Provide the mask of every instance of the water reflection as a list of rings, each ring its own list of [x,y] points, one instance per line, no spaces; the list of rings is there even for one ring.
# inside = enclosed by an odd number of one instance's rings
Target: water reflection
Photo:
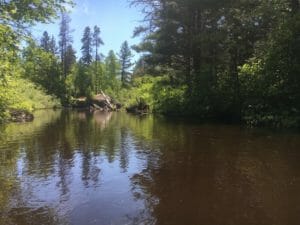
[[[0,152],[0,224],[76,224],[202,224],[261,224],[296,225],[300,220],[300,169],[299,134],[283,134],[260,130],[247,130],[232,126],[194,124],[180,121],[168,121],[154,116],[136,117],[121,113],[50,111],[39,113],[33,123],[21,124],[11,124],[1,127]]]
[[[181,127],[170,123],[168,130],[167,136],[178,136],[180,145],[170,145],[167,140],[163,140],[162,154],[159,158],[159,167],[150,164],[142,173],[136,174],[133,178],[134,186],[138,185],[141,191],[138,197],[143,199],[150,204],[149,208],[153,208],[153,215],[156,220],[155,224],[283,224],[298,224],[300,220],[300,208],[297,203],[300,199],[300,181],[299,150],[299,135],[279,135],[261,134],[253,133],[233,127],[190,126],[181,137]],[[176,131],[175,127],[180,129]],[[148,162],[152,162],[151,158]]]

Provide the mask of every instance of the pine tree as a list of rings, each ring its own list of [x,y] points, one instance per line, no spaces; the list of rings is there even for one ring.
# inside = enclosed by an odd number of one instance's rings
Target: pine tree
[[[100,34],[101,32],[99,27],[98,26],[94,26],[93,39],[93,45],[95,48],[95,61],[98,62],[100,61],[99,49],[100,45],[104,45],[104,43],[100,36]]]
[[[129,69],[130,69],[133,64],[131,62],[132,55],[127,41],[126,41],[122,44],[121,49],[119,54],[121,66],[121,81],[123,86],[125,86],[128,84],[130,73]]]
[[[91,64],[92,60],[92,35],[91,30],[89,26],[88,26],[86,27],[85,27],[83,36],[81,40],[82,44],[81,50],[82,54],[81,60],[84,64],[89,65]]]
[[[47,31],[45,31],[44,30],[43,35],[41,39],[40,44],[41,48],[48,52],[50,52],[50,38]]]
[[[101,32],[99,27],[98,26],[94,26],[94,30],[92,36],[92,44],[95,49],[95,62],[94,67],[95,71],[94,72],[94,77],[95,83],[94,90],[97,94],[99,90],[101,85],[100,84],[101,77],[103,76],[103,72],[100,64],[100,66],[99,67],[99,63],[101,60],[101,54],[99,54],[99,47],[104,44],[100,36],[100,34]]]
[[[72,42],[72,39],[70,27],[69,25],[71,21],[70,17],[65,13],[64,12],[61,16],[60,28],[59,37],[60,38],[59,43],[59,50],[61,59],[63,75],[65,79],[69,71],[67,69],[70,62],[66,61],[66,57],[67,57],[66,53],[68,48],[68,46],[70,46]]]
[[[105,79],[108,86],[116,93],[120,90],[121,84],[120,80],[118,78],[119,73],[120,69],[120,63],[115,54],[114,51],[110,50],[105,60]]]
[[[117,58],[113,50],[110,50],[108,54],[108,55],[105,60],[105,64],[107,76],[108,79],[116,79],[118,72],[119,66]]]
[[[76,62],[76,52],[73,48],[71,44],[69,45],[68,45],[66,50],[65,57],[65,69],[68,74],[71,71],[72,67]]]
[[[52,54],[55,55],[57,54],[57,50],[58,50],[56,45],[56,41],[53,35],[52,35],[49,45],[49,49]]]

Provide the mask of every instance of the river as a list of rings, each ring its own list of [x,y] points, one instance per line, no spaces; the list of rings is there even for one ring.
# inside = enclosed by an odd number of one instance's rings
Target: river
[[[94,113],[56,110],[58,111],[38,111],[32,123],[0,125],[0,225],[7,225],[118,225],[127,224],[192,225],[300,225],[300,134],[292,131],[275,131],[263,129],[249,129],[231,125],[207,124],[191,120],[168,119],[151,115],[141,117],[129,115],[125,113]]]

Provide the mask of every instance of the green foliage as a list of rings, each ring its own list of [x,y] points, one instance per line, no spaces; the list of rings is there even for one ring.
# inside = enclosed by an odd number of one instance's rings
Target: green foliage
[[[7,80],[6,85],[1,87],[0,97],[1,101],[0,106],[1,104],[1,113],[0,117],[3,121],[8,118],[8,111],[12,109],[25,110],[29,112],[33,112],[35,110],[48,108],[59,107],[60,103],[58,99],[52,96],[48,95],[40,88],[31,82],[22,78],[16,77],[8,77]]]
[[[172,86],[168,84],[171,79],[167,76],[161,76],[153,77],[145,75],[145,76],[133,79],[133,84],[131,88],[127,89],[123,89],[121,92],[120,101],[125,104],[125,107],[135,105],[141,101],[149,105],[151,110],[158,113],[167,114],[183,114],[185,106],[185,102],[186,86]]]
[[[269,37],[264,45],[266,48],[262,49],[258,49],[257,53],[254,58],[250,60],[247,64],[243,65],[240,70],[241,84],[244,105],[243,109],[245,122],[252,125],[270,125],[278,127],[300,127],[300,78],[299,80],[300,68],[299,64],[300,58],[300,49],[299,40],[300,30],[299,15],[295,15],[279,26]]]
[[[6,117],[8,107],[30,109],[47,107],[46,101],[52,102],[44,94],[40,87],[49,95],[55,95],[66,105],[77,97],[84,96],[88,97],[103,91],[127,106],[140,102],[149,104],[153,111],[165,114],[192,115],[203,118],[218,118],[233,121],[243,121],[250,125],[295,126],[300,128],[300,40],[300,22],[299,3],[294,0],[284,0],[207,1],[157,0],[154,7],[152,0],[132,0],[132,5],[142,5],[147,13],[144,24],[135,30],[134,35],[144,34],[142,43],[134,47],[137,52],[144,53],[131,74],[131,51],[126,40],[122,45],[119,58],[111,50],[103,62],[99,49],[103,42],[100,36],[100,28],[95,26],[93,30],[86,26],[82,40],[83,58],[77,62],[72,44],[71,30],[69,26],[70,19],[64,10],[64,4],[70,1],[64,0],[56,1],[38,0],[31,3],[16,0],[0,3],[0,85],[1,89],[0,100],[0,118]],[[18,47],[23,37],[18,35],[22,26],[48,21],[62,11],[59,39],[60,60],[57,56],[55,39],[45,32],[39,46],[31,41],[20,56]],[[14,89],[25,92],[24,98],[14,97],[19,95]]]
[[[71,70],[73,65],[76,61],[75,51],[72,46],[72,44],[73,40],[71,35],[72,31],[70,27],[70,25],[71,19],[67,13],[62,13],[61,16],[60,28],[59,37],[59,50],[61,61],[61,66],[64,79],[66,79],[67,76]]]
[[[101,34],[100,28],[98,26],[94,26],[93,35],[92,33],[93,39],[92,43],[95,48],[95,61],[100,61],[100,57],[98,53],[100,45],[104,45],[104,43],[101,37],[100,36],[100,32]]]
[[[52,107],[59,104],[56,99],[48,95],[38,86],[20,76],[27,78],[47,88],[48,93],[58,89],[52,79],[58,77],[53,74],[54,67],[57,68],[57,61],[54,55],[44,51],[32,45],[26,52],[25,61],[21,62],[19,54],[19,45],[20,41],[25,39],[24,33],[26,33],[28,27],[38,22],[47,22],[56,17],[59,12],[64,11],[67,4],[71,4],[71,1],[67,0],[52,1],[47,0],[25,1],[14,0],[10,1],[1,1],[0,6],[0,121],[5,120],[8,116],[9,109],[20,109],[30,111],[35,109]],[[56,86],[49,87],[48,84]],[[53,75],[50,79],[49,74]]]
[[[44,91],[40,88],[34,84],[26,80],[19,78],[21,79],[13,79],[8,82],[7,88],[7,92],[9,96],[9,103],[8,107],[10,108],[17,109],[25,109],[31,112],[34,110],[39,109],[51,108],[60,106],[59,100],[52,96],[46,95]]]
[[[300,28],[300,9],[299,2],[294,0],[272,1],[267,0],[225,1],[208,1],[204,0],[194,1],[168,0],[159,0],[154,3],[150,0],[132,0],[132,5],[141,5],[146,15],[142,25],[135,30],[134,35],[143,34],[142,43],[133,48],[139,52],[145,52],[135,69],[135,77],[148,73],[156,77],[155,67],[160,67],[160,74],[164,73],[169,75],[170,79],[163,82],[155,82],[153,99],[155,110],[169,114],[181,114],[207,118],[215,118],[233,121],[242,121],[251,125],[289,126],[300,127],[300,78],[300,48],[299,44]]]
[[[14,73],[14,69],[13,65],[17,58],[16,51],[17,51],[18,39],[16,35],[12,29],[10,27],[0,24],[0,85],[2,85],[5,80],[6,77],[11,75]]]
[[[77,73],[75,79],[75,84],[77,92],[76,94],[79,96],[90,96],[91,94],[92,79],[91,74],[91,68],[88,66],[82,63],[78,63],[77,68]]]
[[[115,54],[112,50],[110,51],[109,51],[108,55],[105,60],[104,73],[104,77],[107,82],[105,83],[107,84],[104,89],[107,92],[111,95],[116,98],[120,93],[121,87],[121,81],[119,78],[119,72],[121,67],[120,63]]]
[[[122,44],[119,55],[120,59],[121,69],[121,78],[122,86],[124,87],[128,86],[129,83],[131,78],[130,76],[131,74],[129,70],[133,64],[131,63],[132,55],[132,54],[127,41],[126,41]]]
[[[63,98],[64,94],[64,80],[61,74],[61,69],[58,57],[53,54],[52,52],[46,51],[40,47],[35,44],[34,42],[30,42],[28,46],[23,50],[23,63],[22,67],[24,68],[24,72],[23,77],[30,79],[31,81],[40,85],[47,91],[47,93],[55,95],[60,98]]]
[[[8,1],[1,1],[0,6],[0,20],[2,24],[23,28],[25,24],[33,25],[37,22],[41,22],[45,23],[50,21],[57,16],[57,14],[61,12],[66,10],[65,6],[69,4],[71,5],[73,4],[71,0],[55,0],[57,1],[49,0],[36,0],[32,1],[14,0]]]
[[[127,107],[135,104],[141,99],[151,106],[152,109],[154,105],[154,103],[153,92],[152,92],[154,84],[157,80],[158,79],[150,76],[142,76],[144,77],[140,77],[133,80],[132,85],[133,86],[128,89],[122,89],[121,95],[119,100]]]
[[[16,52],[17,48],[18,40],[16,35],[10,27],[0,24],[0,123],[7,119],[9,115],[7,108],[9,105],[9,100],[11,99],[10,90],[9,86],[11,77],[17,74],[20,74],[21,69],[20,68]]]
[[[187,113],[186,110],[186,91],[187,87],[186,86],[182,86],[174,88],[175,87],[169,86],[162,86],[158,83],[155,87],[158,91],[154,91],[154,98],[156,98],[154,111],[162,113],[168,115],[182,115]]]
[[[2,87],[0,91],[0,123],[1,123],[10,117],[9,116],[7,109],[8,103],[7,105],[8,99],[8,98],[7,94],[4,94],[5,89]]]
[[[83,36],[81,40],[82,44],[81,50],[82,54],[82,55],[81,59],[82,63],[89,65],[91,64],[93,58],[92,53],[92,45],[93,39],[92,35],[93,35],[89,26],[88,26],[86,27],[85,27]]]

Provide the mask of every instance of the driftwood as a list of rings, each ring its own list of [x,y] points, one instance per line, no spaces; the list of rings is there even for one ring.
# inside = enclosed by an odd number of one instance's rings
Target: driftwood
[[[85,97],[80,97],[76,99],[73,100],[72,107],[77,108],[85,109],[89,109],[91,111],[103,111],[107,112],[116,111],[120,109],[121,108],[121,104],[112,99],[111,97],[107,95],[102,91],[100,93],[96,95],[89,99]]]
[[[90,109],[92,110],[109,111],[116,111],[120,109],[121,108],[121,104],[114,101],[111,97],[107,95],[102,91],[101,92],[93,97],[92,97],[90,105]]]

